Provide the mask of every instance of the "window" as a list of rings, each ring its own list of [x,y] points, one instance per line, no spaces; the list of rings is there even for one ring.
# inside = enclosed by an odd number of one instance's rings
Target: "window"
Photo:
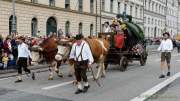
[[[138,7],[136,7],[135,10],[135,17],[138,17]]]
[[[114,2],[113,1],[115,0],[111,0],[110,5],[110,12],[113,12],[113,6],[114,8],[113,4]]]
[[[147,23],[146,17],[144,17],[144,23]]]
[[[65,24],[65,32],[66,36],[68,36],[70,32],[70,22],[68,20]]]
[[[141,7],[140,12],[140,18],[143,18],[143,9]]]
[[[65,0],[65,9],[70,9],[70,0]]]
[[[149,0],[149,11],[151,6],[151,1]]]
[[[91,24],[90,27],[90,36],[93,36],[93,24]]]
[[[94,13],[94,0],[90,0],[90,13]]]
[[[17,19],[16,16],[14,17],[15,19],[14,23],[13,22],[13,15],[11,15],[9,19],[9,34],[10,36],[12,32],[16,32],[17,28],[16,30],[17,23]],[[14,29],[13,26],[13,25],[14,25]]]
[[[82,25],[82,23],[79,23],[79,32],[78,30],[79,34],[82,34],[82,28],[83,30]]]
[[[38,23],[36,18],[33,18],[31,22],[31,34],[32,36],[36,36],[37,34],[38,28],[37,30],[37,25]]]
[[[158,10],[158,4],[156,4],[155,12],[159,11]]]
[[[150,24],[150,18],[148,18],[148,24]]]
[[[124,4],[124,12],[126,12],[127,8],[127,4]]]
[[[55,6],[55,0],[49,0],[49,6]]]
[[[51,35],[52,33],[57,32],[57,22],[55,18],[53,17],[49,17],[46,23],[46,31],[47,35]]]
[[[154,11],[154,2],[152,2],[152,11]]]
[[[121,11],[121,4],[122,3],[118,2],[118,12],[120,15]]]
[[[83,0],[79,0],[79,12],[83,12]]]
[[[39,1],[37,0],[31,0],[31,3],[37,3]]]
[[[130,15],[132,15],[133,6],[131,4],[130,9]]]
[[[102,0],[102,10],[105,11],[105,0]]]

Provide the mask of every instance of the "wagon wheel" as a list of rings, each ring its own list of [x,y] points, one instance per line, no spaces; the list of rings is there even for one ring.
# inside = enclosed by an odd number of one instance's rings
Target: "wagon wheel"
[[[140,62],[141,66],[147,65],[146,64],[147,56],[147,52],[144,52],[140,57]]]
[[[120,71],[124,72],[127,68],[128,64],[128,61],[126,57],[122,56],[120,60]]]

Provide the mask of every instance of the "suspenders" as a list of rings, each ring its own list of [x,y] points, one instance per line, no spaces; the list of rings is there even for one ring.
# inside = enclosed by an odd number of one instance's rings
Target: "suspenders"
[[[81,61],[83,61],[82,54],[83,48],[85,44],[86,43],[83,43],[80,53],[77,57],[76,54],[76,47],[78,46],[75,46],[75,51],[76,61],[78,61],[78,60],[81,55]]]

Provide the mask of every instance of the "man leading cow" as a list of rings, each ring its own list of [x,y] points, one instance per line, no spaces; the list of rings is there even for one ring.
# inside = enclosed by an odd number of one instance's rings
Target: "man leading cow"
[[[93,55],[92,55],[90,47],[86,41],[82,40],[83,39],[83,35],[82,34],[78,34],[77,36],[76,34],[75,40],[76,38],[76,42],[73,44],[70,54],[70,59],[73,59],[75,62],[74,66],[75,70],[75,74],[77,82],[77,88],[78,88],[76,92],[75,93],[75,94],[79,94],[84,92],[85,94],[88,90],[88,89],[90,86],[88,82],[87,75],[86,76],[86,71],[89,66],[90,68],[93,62],[94,62]],[[81,83],[81,80],[83,80],[84,84],[84,89]]]

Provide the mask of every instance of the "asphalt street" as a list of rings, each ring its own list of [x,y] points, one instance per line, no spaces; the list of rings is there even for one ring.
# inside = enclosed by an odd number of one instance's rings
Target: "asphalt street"
[[[176,81],[169,85],[165,88],[161,90],[161,91],[154,95],[149,99],[147,100],[150,101],[179,101],[180,99],[180,93],[179,95],[180,89],[180,78],[176,80]]]
[[[67,76],[68,74],[68,66],[64,65],[62,68],[65,74],[64,78],[60,78],[55,75],[54,80],[50,81],[48,79],[48,72],[44,72],[36,73],[36,80],[34,81],[29,78],[25,76],[23,76],[23,80],[24,82],[17,84],[14,83],[14,82],[16,78],[12,77],[0,79],[0,101],[129,101],[135,97],[139,96],[142,93],[153,87],[158,84],[167,79],[168,77],[164,79],[160,79],[158,78],[161,72],[159,67],[160,65],[160,54],[153,54],[148,57],[148,60],[146,66],[140,66],[139,62],[134,62],[129,65],[127,71],[123,72],[121,72],[117,69],[118,65],[112,65],[108,68],[106,78],[102,78],[98,81],[101,83],[102,87],[98,87],[98,86],[91,78],[91,73],[88,73],[89,78],[90,77],[89,81],[91,86],[89,90],[86,94],[75,95],[74,93],[77,87],[72,84],[73,77],[71,78]],[[180,55],[176,53],[173,53],[172,56],[172,70],[171,68],[172,75],[180,71],[179,64],[180,66]],[[177,85],[180,83],[177,81],[171,86],[169,86],[169,92],[175,92],[178,94],[175,89],[180,87]],[[151,99],[148,100],[152,101],[166,101],[159,98],[158,100],[158,97]],[[168,90],[165,90],[163,94],[169,93],[168,92]],[[176,94],[176,99],[180,96]],[[94,68],[94,71],[96,71],[96,68]],[[172,101],[176,101],[178,100],[170,100]]]

